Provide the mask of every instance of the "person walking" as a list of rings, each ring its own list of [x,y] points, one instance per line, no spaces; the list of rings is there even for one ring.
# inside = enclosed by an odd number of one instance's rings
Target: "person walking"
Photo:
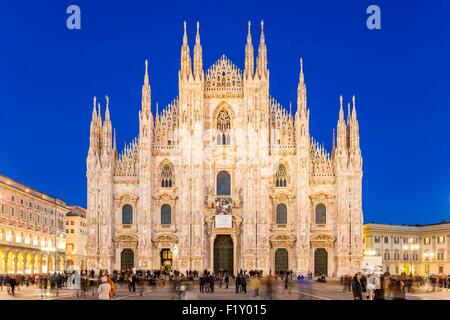
[[[283,295],[285,290],[288,290],[288,293],[291,294],[291,289],[289,285],[289,276],[288,271],[286,271],[284,279],[284,284]]]
[[[361,280],[362,274],[358,272],[353,278],[352,283],[352,289],[354,300],[363,300],[363,293]]]
[[[101,300],[107,300],[111,299],[111,285],[109,284],[106,276],[103,276],[101,279],[101,283],[98,289],[98,298]]]
[[[241,293],[242,291],[242,279],[240,274],[238,274],[235,281],[236,287],[236,293]]]
[[[229,278],[228,274],[227,274],[224,279],[225,285],[225,289],[228,289],[229,287]]]
[[[16,278],[13,276],[11,276],[9,280],[10,285],[11,295],[15,296],[15,289],[16,283],[17,285]]]

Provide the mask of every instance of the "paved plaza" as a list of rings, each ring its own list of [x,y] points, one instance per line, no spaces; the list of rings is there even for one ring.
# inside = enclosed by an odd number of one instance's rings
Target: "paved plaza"
[[[314,281],[307,281],[298,285],[294,280],[290,285],[291,289],[289,294],[288,290],[283,290],[283,282],[277,281],[272,294],[272,299],[277,300],[353,300],[351,292],[343,292],[342,287],[337,282],[321,283]],[[41,297],[41,291],[37,285],[33,286],[16,288],[15,296],[8,295],[5,286],[0,293],[0,300],[71,300],[75,299],[82,300],[98,300],[96,287],[91,287],[86,293],[86,297],[81,299],[77,298],[76,290],[64,288],[58,291],[49,289],[43,292],[45,296]],[[136,292],[129,292],[125,283],[123,286],[117,285],[116,290],[116,294],[112,300],[166,300],[179,299],[178,294],[168,284],[164,287],[155,287],[145,286],[136,288]],[[214,293],[200,293],[198,284],[195,281],[188,290],[188,300],[237,300],[256,301],[265,299],[265,292],[262,286],[259,296],[254,297],[250,291],[246,294],[236,294],[234,285],[231,285],[229,289],[215,287]],[[414,293],[406,293],[407,300],[450,300],[450,291],[443,290],[443,291],[428,292],[423,288],[415,289]]]

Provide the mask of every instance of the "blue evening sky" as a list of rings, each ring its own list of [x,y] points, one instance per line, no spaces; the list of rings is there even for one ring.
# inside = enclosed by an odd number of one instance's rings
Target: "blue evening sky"
[[[0,172],[35,188],[77,205],[86,206],[85,162],[89,140],[89,128],[93,96],[97,95],[104,109],[104,96],[109,94],[112,123],[117,130],[119,147],[137,135],[144,61],[148,57],[153,109],[157,100],[161,108],[177,96],[177,78],[184,19],[188,24],[188,34],[192,53],[195,34],[195,22],[200,19],[204,66],[209,67],[221,54],[225,54],[243,69],[247,22],[251,19],[254,47],[258,46],[260,29],[259,22],[264,19],[271,82],[270,93],[287,108],[291,100],[295,106],[300,55],[303,57],[311,119],[311,134],[330,149],[332,132],[338,117],[339,95],[343,94],[346,103],[356,94],[364,165],[363,190],[364,221],[411,224],[436,222],[449,218],[450,210],[450,61],[450,0],[335,1],[316,0],[312,1],[107,1],[77,0],[43,1],[5,0],[0,12]],[[66,7],[75,3],[81,7],[81,30],[70,31],[66,27]],[[381,7],[381,30],[367,30],[366,25],[366,9],[372,3]]]

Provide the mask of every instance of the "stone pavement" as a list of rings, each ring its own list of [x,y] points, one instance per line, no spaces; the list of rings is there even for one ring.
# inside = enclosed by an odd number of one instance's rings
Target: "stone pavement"
[[[352,293],[342,291],[342,286],[335,282],[323,283],[308,281],[298,285],[294,280],[290,284],[291,290],[290,294],[286,289],[283,293],[283,283],[279,280],[276,284],[273,291],[272,299],[277,300],[353,300]],[[64,288],[58,291],[48,289],[41,298],[41,290],[36,286],[29,287],[21,287],[20,290],[16,290],[16,296],[8,295],[5,286],[0,293],[0,300],[77,300],[76,290]],[[178,299],[177,294],[167,285],[163,288],[157,287],[153,290],[150,286],[137,287],[135,292],[130,293],[125,285],[121,288],[117,286],[114,300],[167,300]],[[263,286],[259,296],[253,297],[251,293],[243,294],[236,294],[234,285],[228,289],[215,287],[215,293],[200,293],[197,282],[194,282],[192,287],[188,288],[188,300],[240,300],[255,301],[265,299]],[[450,291],[426,292],[425,288],[420,288],[411,293],[406,293],[407,299],[414,300],[450,300]],[[98,300],[96,288],[92,287],[87,291],[85,300]]]

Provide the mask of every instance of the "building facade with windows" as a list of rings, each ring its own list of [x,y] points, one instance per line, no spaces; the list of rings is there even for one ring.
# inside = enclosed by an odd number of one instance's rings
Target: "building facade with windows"
[[[76,270],[86,270],[86,257],[87,235],[87,230],[86,209],[76,206],[69,206],[70,211],[66,215],[66,269],[72,268]]]
[[[103,119],[100,106],[95,97],[90,128],[90,145],[87,158],[88,269],[162,268],[182,270],[203,268],[233,272],[242,269],[260,269],[267,273],[288,270],[305,273],[309,271],[337,276],[360,270],[363,253],[362,238],[362,159],[359,141],[359,129],[354,96],[345,120],[342,96],[336,109],[338,116],[336,136],[330,153],[310,136],[310,111],[308,107],[305,78],[301,59],[295,115],[271,97],[266,42],[262,23],[256,62],[249,22],[243,72],[224,55],[205,72],[198,23],[192,60],[185,24],[178,77],[178,96],[164,109],[153,113],[147,60],[142,91],[138,136],[119,153],[116,144],[115,131],[112,127],[108,96]]]
[[[379,224],[369,223],[364,225],[364,244],[365,254],[371,255],[382,256],[383,270],[393,274],[409,273],[425,275],[430,273],[435,274],[450,274],[450,223],[444,222],[434,224],[412,226],[402,225]]]
[[[47,273],[64,270],[66,241],[65,228],[65,215],[68,211],[65,202],[31,188],[6,176],[0,175],[0,274],[12,273],[17,274]]]

